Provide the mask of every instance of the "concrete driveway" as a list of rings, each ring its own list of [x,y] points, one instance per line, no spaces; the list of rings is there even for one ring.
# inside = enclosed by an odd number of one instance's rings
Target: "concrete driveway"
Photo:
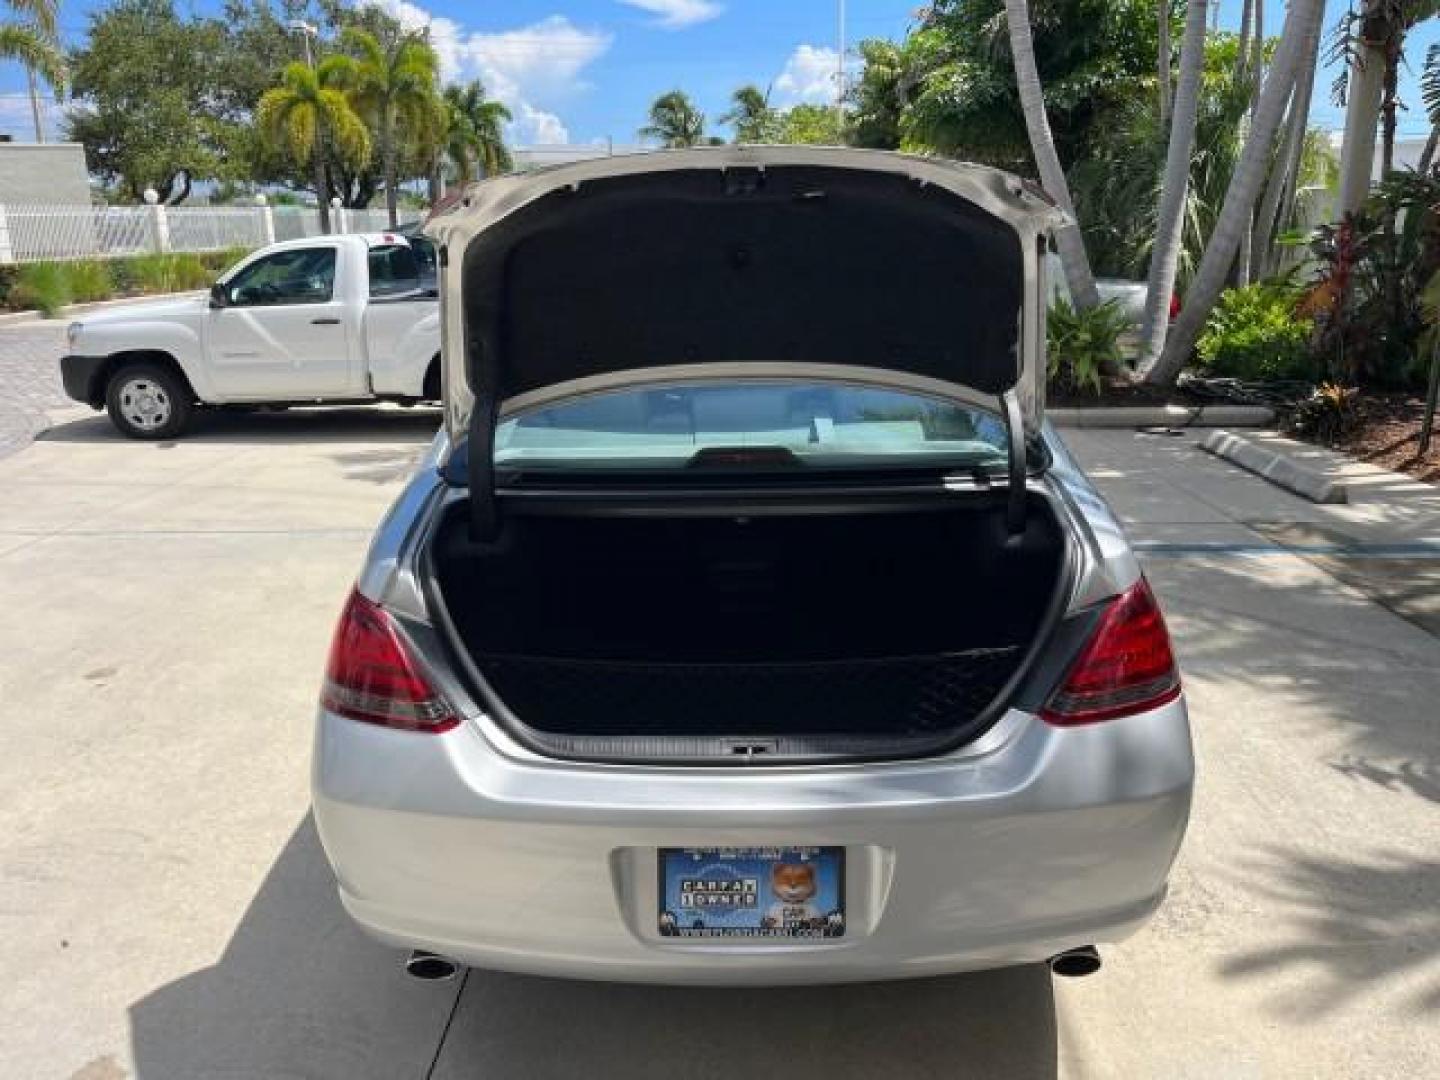
[[[329,631],[373,525],[429,436],[435,413],[355,410],[211,419],[176,444],[130,444],[88,411],[46,408],[52,427],[0,461],[0,1037],[0,1076],[23,1078],[194,1080],[211,1077],[412,1078],[679,1077],[1182,1077],[1440,1076],[1440,643],[1424,627],[1424,601],[1438,561],[1425,544],[1440,539],[1440,492],[1388,483],[1348,508],[1313,508],[1198,452],[1194,438],[1077,431],[1071,441],[1132,527],[1172,621],[1189,686],[1201,771],[1193,828],[1162,915],[1090,979],[1059,984],[1038,967],[894,985],[740,992],[572,984],[474,971],[452,984],[417,985],[403,978],[396,955],[363,939],[340,913],[305,804],[311,714]],[[0,376],[7,377],[7,336],[0,329]]]

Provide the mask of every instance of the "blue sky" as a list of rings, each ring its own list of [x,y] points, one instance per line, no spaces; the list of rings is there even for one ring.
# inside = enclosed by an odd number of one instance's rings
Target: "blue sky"
[[[659,93],[679,86],[693,95],[713,124],[726,107],[729,92],[746,82],[772,86],[775,103],[831,99],[836,58],[837,0],[469,0],[375,0],[410,23],[429,23],[450,75],[481,78],[515,110],[517,141],[634,142],[648,102]],[[902,35],[921,0],[848,0],[848,39]],[[0,65],[0,131],[28,138],[28,112],[22,71],[14,64]],[[104,0],[62,0],[62,22],[69,44],[82,40],[87,12],[104,7]],[[1427,131],[1411,72],[1401,88],[1413,107],[1401,119],[1401,136],[1423,136]],[[1329,103],[1329,75],[1322,75],[1311,120],[1329,129],[1342,125],[1341,112]],[[1415,32],[1408,54],[1417,65],[1440,28],[1435,20]],[[1219,20],[1226,27],[1237,23],[1242,0],[1222,0]],[[1274,34],[1283,16],[1278,0],[1270,0],[1267,27]],[[214,10],[214,0],[180,0],[179,9]],[[1347,6],[1346,0],[1329,0],[1327,29]]]

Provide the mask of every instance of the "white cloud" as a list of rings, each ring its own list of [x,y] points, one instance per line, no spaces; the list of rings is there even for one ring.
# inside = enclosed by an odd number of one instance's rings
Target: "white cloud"
[[[658,16],[651,24],[666,29],[680,29],[716,18],[724,11],[724,5],[710,0],[618,0],[620,2]]]
[[[793,52],[772,85],[777,105],[783,106],[801,103],[827,103],[835,100],[838,54],[834,48],[801,44]]]
[[[515,119],[511,126],[513,136],[519,143],[537,145],[568,144],[570,139],[568,130],[555,113],[537,109],[522,101],[516,108]]]
[[[490,32],[471,31],[453,19],[435,15],[410,0],[370,0],[375,5],[398,19],[408,29],[427,28],[440,61],[442,77],[448,81],[479,77],[491,96],[503,101],[514,113],[510,137],[519,142],[568,142],[568,131],[552,107],[585,88],[583,70],[608,50],[613,37],[607,32],[579,27],[563,16],[553,15],[514,30]]]

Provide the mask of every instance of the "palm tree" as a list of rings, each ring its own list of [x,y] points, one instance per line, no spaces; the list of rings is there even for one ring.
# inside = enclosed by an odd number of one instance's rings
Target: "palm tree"
[[[704,116],[683,91],[675,90],[661,95],[652,104],[649,111],[649,123],[639,129],[639,135],[644,138],[657,140],[664,149],[696,146],[703,140]]]
[[[1227,280],[1243,235],[1248,232],[1255,203],[1265,179],[1275,135],[1295,83],[1302,52],[1311,43],[1324,13],[1324,0],[1291,0],[1280,42],[1253,113],[1250,129],[1227,191],[1224,203],[1189,291],[1184,308],[1170,333],[1161,356],[1144,375],[1147,382],[1169,385],[1176,380]]]
[[[1278,154],[1256,215],[1251,247],[1258,265],[1258,278],[1274,272],[1279,265],[1279,255],[1272,243],[1276,230],[1285,227],[1286,208],[1293,208],[1297,180],[1301,167],[1318,60],[1320,29],[1317,25],[1310,42],[1304,47]]]
[[[472,166],[478,165],[480,176],[496,175],[513,169],[513,159],[505,142],[503,125],[513,119],[510,110],[498,100],[487,100],[484,85],[477,79],[463,86],[452,84],[444,88],[444,99],[448,118],[447,135],[447,154],[455,164],[460,184],[467,183],[476,175]]]
[[[1189,0],[1182,39],[1179,77],[1170,128],[1156,237],[1151,256],[1140,358],[1142,368],[1150,365],[1160,356],[1168,329],[1170,301],[1174,286],[1183,234],[1183,214],[1187,197],[1203,70],[1206,32],[1207,0]]]
[[[45,141],[36,81],[37,75],[58,93],[64,89],[66,70],[58,39],[58,0],[6,0],[8,7],[21,19],[13,22],[0,23],[0,59],[16,60],[25,67],[37,143]]]
[[[284,69],[281,85],[268,91],[261,97],[256,110],[256,124],[263,137],[271,146],[288,150],[298,162],[311,165],[323,231],[330,232],[330,226],[326,161],[327,146],[332,147],[349,163],[361,164],[371,156],[369,131],[346,95],[337,85],[343,58],[329,57],[316,70],[303,63],[292,63]]]
[[[1074,306],[1080,311],[1098,305],[1098,294],[1079,227],[1074,218],[1074,209],[1066,179],[1058,158],[1048,120],[1034,52],[1027,0],[1004,0],[1010,45],[1021,105],[1032,151],[1042,184],[1048,193],[1071,217],[1071,223],[1057,231],[1056,242]]]
[[[398,226],[398,176],[402,142],[409,144],[421,160],[433,160],[433,155],[423,150],[439,142],[443,121],[441,102],[436,90],[438,58],[423,32],[402,32],[383,45],[372,33],[356,27],[346,27],[339,41],[350,55],[338,56],[337,76],[358,112],[372,125],[384,176],[389,226]]]
[[[762,93],[754,84],[747,84],[734,91],[732,98],[734,104],[731,110],[720,117],[720,122],[734,127],[736,143],[760,143],[774,141],[776,122],[775,112],[769,107],[769,92]]]

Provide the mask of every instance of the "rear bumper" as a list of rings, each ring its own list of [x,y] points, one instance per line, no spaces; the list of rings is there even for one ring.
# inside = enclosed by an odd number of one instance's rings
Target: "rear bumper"
[[[773,984],[857,981],[937,974],[1039,960],[1075,945],[1120,940],[1142,925],[1158,905],[1188,818],[1193,771],[1184,700],[1152,712],[1087,728],[1058,730],[1017,712],[1006,717],[978,753],[922,762],[784,769],[670,769],[591,766],[506,756],[474,725],[437,737],[384,730],[321,713],[314,774],[315,818],[347,909],[362,927],[390,945],[431,949],[479,966],[564,977],[697,984]],[[811,942],[708,942],[660,937],[656,927],[656,847],[839,844],[847,847],[847,935]]]
[[[101,356],[65,355],[60,360],[62,382],[66,394],[72,399],[98,408],[103,401],[104,387],[100,383],[99,375],[108,358]]]

